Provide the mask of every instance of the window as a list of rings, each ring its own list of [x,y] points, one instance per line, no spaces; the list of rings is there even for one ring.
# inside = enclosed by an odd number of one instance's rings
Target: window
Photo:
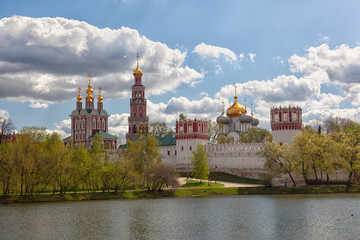
[[[175,155],[177,155],[177,151],[175,149]]]
[[[93,119],[93,129],[96,129],[96,119]]]
[[[182,152],[184,149],[183,145],[181,148]]]
[[[192,151],[192,146],[190,146],[190,151]]]
[[[168,151],[167,153],[168,157],[170,155],[170,151]]]

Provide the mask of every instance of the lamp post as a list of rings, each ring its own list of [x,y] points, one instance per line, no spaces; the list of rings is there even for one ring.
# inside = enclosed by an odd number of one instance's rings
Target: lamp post
[[[208,186],[210,186],[210,180],[209,182],[210,176],[210,172],[208,172]]]
[[[337,183],[337,178],[338,170],[336,168],[336,181]]]

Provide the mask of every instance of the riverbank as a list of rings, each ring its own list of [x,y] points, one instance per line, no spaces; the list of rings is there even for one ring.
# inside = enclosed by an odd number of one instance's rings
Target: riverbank
[[[290,188],[278,187],[274,188],[260,187],[246,187],[212,188],[180,189],[171,189],[160,191],[127,191],[123,193],[110,193],[106,192],[86,193],[75,193],[59,195],[57,194],[42,195],[36,196],[11,196],[6,198],[0,197],[0,203],[19,203],[42,202],[52,202],[73,201],[96,200],[125,199],[140,199],[153,198],[176,197],[205,197],[214,196],[237,195],[260,195],[283,194],[315,194],[338,193],[346,193],[344,185],[337,185],[335,186],[314,186]],[[360,186],[354,186],[349,189],[348,193],[360,193]]]

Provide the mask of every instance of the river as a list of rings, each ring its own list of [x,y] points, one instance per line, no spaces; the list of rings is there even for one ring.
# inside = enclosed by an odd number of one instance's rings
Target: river
[[[12,204],[0,205],[0,239],[183,239],[328,239],[360,239],[360,194],[324,194],[322,195],[282,195],[260,196],[234,196],[199,198],[173,198],[130,200],[85,201],[73,202],[49,203]]]

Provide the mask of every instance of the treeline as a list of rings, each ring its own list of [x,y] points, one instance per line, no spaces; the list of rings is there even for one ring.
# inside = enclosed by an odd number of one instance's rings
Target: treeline
[[[266,143],[263,150],[260,155],[266,158],[265,168],[273,175],[283,174],[287,174],[296,187],[295,176],[301,176],[307,185],[314,182],[316,185],[320,183],[320,176],[324,173],[326,177],[326,184],[330,184],[330,174],[337,174],[339,169],[348,172],[346,183],[348,190],[354,180],[354,176],[358,176],[360,172],[360,124],[354,122],[349,120],[338,118],[326,120],[322,129],[315,130],[308,126],[303,129],[301,133],[295,137],[291,146],[285,144],[281,145],[271,142]]]
[[[172,168],[161,163],[161,156],[158,151],[158,142],[152,135],[135,142],[129,142],[125,151],[120,153],[104,150],[102,141],[99,136],[93,142],[93,147],[88,149],[72,146],[66,148],[57,133],[49,134],[43,129],[33,127],[23,129],[14,142],[0,144],[0,183],[3,196],[7,196],[12,194],[27,195],[39,194],[44,192],[63,193],[70,191],[75,192],[81,190],[92,192],[99,190],[116,192],[128,189],[145,188],[149,190],[159,190],[167,186],[177,186],[177,180]]]

